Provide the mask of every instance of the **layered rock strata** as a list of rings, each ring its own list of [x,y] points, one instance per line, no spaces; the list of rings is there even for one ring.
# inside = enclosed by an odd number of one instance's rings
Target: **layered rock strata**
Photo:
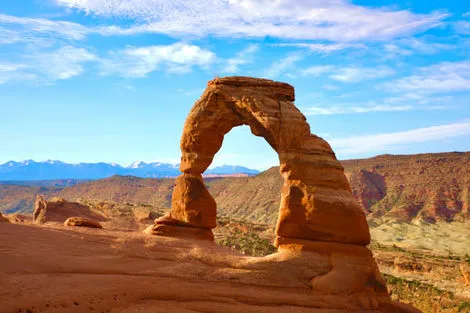
[[[309,284],[314,294],[333,294],[351,298],[352,302],[359,302],[362,309],[379,309],[383,312],[406,312],[407,310],[390,303],[386,287],[371,252],[366,246],[371,240],[365,216],[359,204],[354,198],[348,181],[340,164],[330,146],[325,140],[311,133],[305,117],[294,105],[294,88],[287,84],[269,80],[244,77],[229,77],[212,79],[199,100],[194,105],[186,120],[181,140],[182,155],[180,169],[183,174],[176,179],[172,199],[172,209],[169,215],[156,220],[147,233],[164,236],[185,237],[213,240],[211,229],[216,228],[216,203],[205,186],[202,174],[209,166],[222,145],[224,137],[232,128],[247,124],[254,135],[263,137],[278,154],[280,163],[280,172],[284,179],[275,242],[278,252],[284,255],[300,255],[313,261],[319,256],[326,259],[327,270],[322,275],[311,275],[305,283]]]
[[[211,163],[217,151],[221,148],[224,136],[233,128],[242,125],[248,125],[254,135],[263,137],[279,155],[281,173],[284,178],[284,184],[281,191],[281,204],[276,232],[278,236],[284,238],[367,245],[370,240],[368,226],[360,206],[354,198],[342,167],[328,143],[321,138],[310,133],[310,128],[305,117],[294,105],[295,96],[293,87],[287,84],[268,80],[244,77],[228,77],[212,79],[201,97],[195,104],[186,120],[181,141],[182,156],[180,170],[184,173],[176,179],[172,200],[172,211],[165,221],[156,223],[155,231],[162,225],[180,227],[194,227],[210,230],[216,226],[216,203],[204,185],[202,174]]]

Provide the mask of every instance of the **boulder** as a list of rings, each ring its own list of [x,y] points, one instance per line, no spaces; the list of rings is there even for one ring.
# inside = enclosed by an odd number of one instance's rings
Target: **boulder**
[[[459,267],[460,269],[460,271],[464,279],[465,284],[469,286],[470,286],[470,265],[467,263],[461,263]]]
[[[36,198],[35,203],[35,207],[33,215],[33,223],[36,224],[42,224],[46,222],[47,202],[42,196],[38,195]]]
[[[91,220],[102,221],[107,221],[106,217],[94,211],[87,205],[76,202],[71,202],[61,198],[53,198],[47,201],[41,196],[37,196],[35,204],[35,208],[33,216],[33,224],[43,224],[47,222],[52,222],[63,223],[68,218],[72,216],[80,217]]]
[[[81,227],[98,228],[103,228],[101,224],[99,222],[89,219],[81,217],[69,217],[64,223],[65,226],[77,226]]]
[[[10,220],[9,219],[5,217],[0,213],[0,223],[10,223]]]

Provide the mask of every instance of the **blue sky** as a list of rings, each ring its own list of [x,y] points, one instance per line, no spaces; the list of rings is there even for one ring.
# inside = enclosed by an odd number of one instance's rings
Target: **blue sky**
[[[213,76],[249,75],[287,82],[296,87],[296,104],[306,116],[313,132],[329,141],[340,159],[361,158],[387,153],[396,154],[470,150],[470,1],[441,1],[247,0],[21,0],[0,1],[0,161],[32,159],[36,160],[57,159],[68,162],[115,162],[126,166],[136,160],[178,163],[180,155],[179,141],[186,115]],[[247,127],[239,127],[228,134],[212,165],[236,164],[264,170],[278,162],[276,154],[263,139],[251,135]]]

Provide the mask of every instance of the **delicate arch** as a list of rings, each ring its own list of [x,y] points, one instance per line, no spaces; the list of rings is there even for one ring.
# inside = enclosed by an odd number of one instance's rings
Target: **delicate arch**
[[[170,215],[159,220],[153,230],[162,235],[177,235],[185,231],[195,234],[202,234],[206,237],[211,237],[211,229],[216,227],[216,203],[204,185],[202,174],[212,162],[214,156],[221,147],[226,133],[236,126],[248,125],[254,135],[264,137],[278,154],[280,163],[280,171],[285,180],[281,193],[281,203],[276,231],[278,243],[291,239],[320,241],[367,245],[370,241],[369,229],[362,209],[354,198],[342,167],[328,143],[321,138],[310,133],[310,128],[305,117],[292,103],[295,99],[294,88],[287,84],[269,80],[244,77],[225,77],[212,80],[199,100],[194,105],[186,120],[181,141],[182,158],[180,168],[183,174],[176,179]]]

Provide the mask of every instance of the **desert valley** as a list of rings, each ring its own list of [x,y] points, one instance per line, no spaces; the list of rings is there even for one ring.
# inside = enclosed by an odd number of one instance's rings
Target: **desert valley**
[[[373,158],[341,161],[345,180],[351,187],[351,198],[368,224],[373,241],[323,230],[312,233],[298,233],[298,225],[283,229],[278,210],[293,202],[297,195],[286,194],[286,183],[280,174],[286,171],[286,167],[274,167],[259,174],[204,177],[205,187],[196,174],[183,174],[178,178],[141,178],[133,176],[117,176],[95,180],[6,181],[0,184],[0,209],[3,221],[0,225],[0,249],[2,253],[1,285],[5,286],[1,294],[2,309],[6,312],[352,312],[420,312],[464,313],[470,311],[470,152],[450,152],[446,153],[407,155],[381,155]],[[198,103],[205,104],[213,93],[246,94],[267,99],[272,91],[287,92],[278,83],[232,78],[214,81]],[[331,185],[342,176],[331,176],[327,170],[324,177],[306,176],[314,186]],[[192,127],[211,127],[211,123],[197,124],[188,118],[185,130],[189,136],[203,136],[204,130],[193,130]],[[182,139],[183,161],[187,149],[212,149],[202,146],[187,145]],[[286,231],[301,235],[300,239],[279,236]],[[217,205],[217,219],[206,209]],[[252,105],[247,101],[236,105],[243,110]],[[308,241],[309,236],[325,238],[319,241]],[[341,225],[346,232],[356,230]],[[290,107],[290,100],[282,104]]]

